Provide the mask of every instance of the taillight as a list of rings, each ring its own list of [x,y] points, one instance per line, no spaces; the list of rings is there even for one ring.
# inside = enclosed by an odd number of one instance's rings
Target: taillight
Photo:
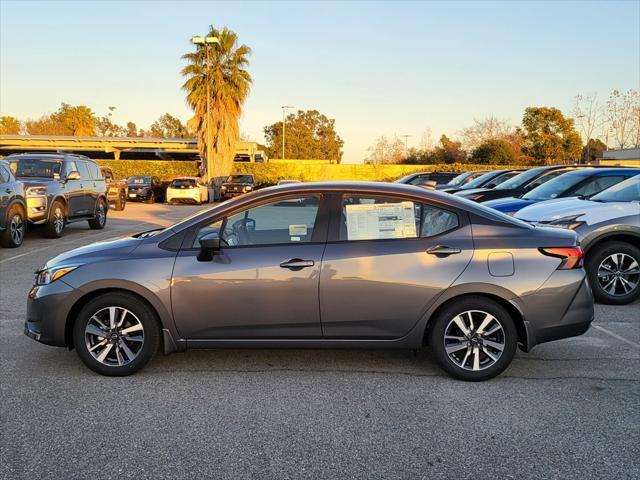
[[[562,261],[558,268],[559,269],[574,269],[581,268],[584,255],[583,249],[579,246],[573,247],[555,247],[539,248],[539,250],[542,254],[553,257],[562,259]]]

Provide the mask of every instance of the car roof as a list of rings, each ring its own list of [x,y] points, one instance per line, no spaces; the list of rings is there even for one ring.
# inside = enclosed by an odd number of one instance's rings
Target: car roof
[[[54,152],[56,153],[48,152],[26,152],[24,153],[17,153],[11,154],[4,158],[8,160],[23,158],[37,158],[53,160],[63,160],[67,158],[89,161],[95,163],[94,160],[84,155],[74,153],[66,152]]]
[[[598,168],[583,168],[571,170],[561,176],[585,176],[583,177],[598,176],[605,175],[613,173],[627,173],[629,172],[634,173],[634,171],[640,172],[640,168],[626,167],[602,167]]]

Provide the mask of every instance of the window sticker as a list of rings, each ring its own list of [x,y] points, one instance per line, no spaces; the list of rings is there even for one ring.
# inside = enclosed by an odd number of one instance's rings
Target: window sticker
[[[402,238],[413,238],[417,237],[415,212],[413,202],[409,201],[404,201],[400,203],[346,205],[347,240],[385,239]]]
[[[292,236],[306,236],[307,234],[307,225],[305,224],[290,224],[289,227],[289,235]]]

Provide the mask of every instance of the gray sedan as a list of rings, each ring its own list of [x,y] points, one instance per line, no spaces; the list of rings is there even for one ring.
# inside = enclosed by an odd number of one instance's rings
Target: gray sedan
[[[50,260],[37,272],[35,284],[29,293],[25,334],[48,345],[74,348],[88,367],[104,375],[128,375],[141,369],[160,348],[166,353],[196,348],[420,348],[429,344],[440,367],[459,379],[477,381],[492,378],[508,367],[518,346],[526,352],[539,343],[582,334],[588,329],[594,315],[593,300],[582,264],[582,251],[572,230],[536,228],[465,199],[412,186],[380,183],[301,183],[263,189],[208,209],[171,227],[76,249]]]

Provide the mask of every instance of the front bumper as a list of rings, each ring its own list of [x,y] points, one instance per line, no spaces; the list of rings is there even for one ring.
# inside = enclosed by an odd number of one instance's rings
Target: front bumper
[[[46,196],[34,195],[32,196],[27,196],[27,213],[28,221],[34,224],[39,224],[45,222],[48,216],[47,205],[48,204]]]
[[[37,341],[48,345],[59,346],[69,346],[65,334],[66,323],[68,314],[72,307],[81,295],[79,291],[65,283],[60,279],[48,285],[42,286],[33,286],[28,295],[27,304],[27,314],[24,329],[25,335]]]
[[[152,191],[137,192],[139,191],[132,191],[130,190],[127,195],[128,202],[129,201],[145,201],[149,199],[152,195]]]
[[[594,318],[594,302],[592,292],[583,269],[574,270],[557,270],[537,292],[519,298],[517,303],[523,313],[527,337],[527,344],[525,350],[529,350],[535,345],[565,338],[582,335],[588,330]]]

